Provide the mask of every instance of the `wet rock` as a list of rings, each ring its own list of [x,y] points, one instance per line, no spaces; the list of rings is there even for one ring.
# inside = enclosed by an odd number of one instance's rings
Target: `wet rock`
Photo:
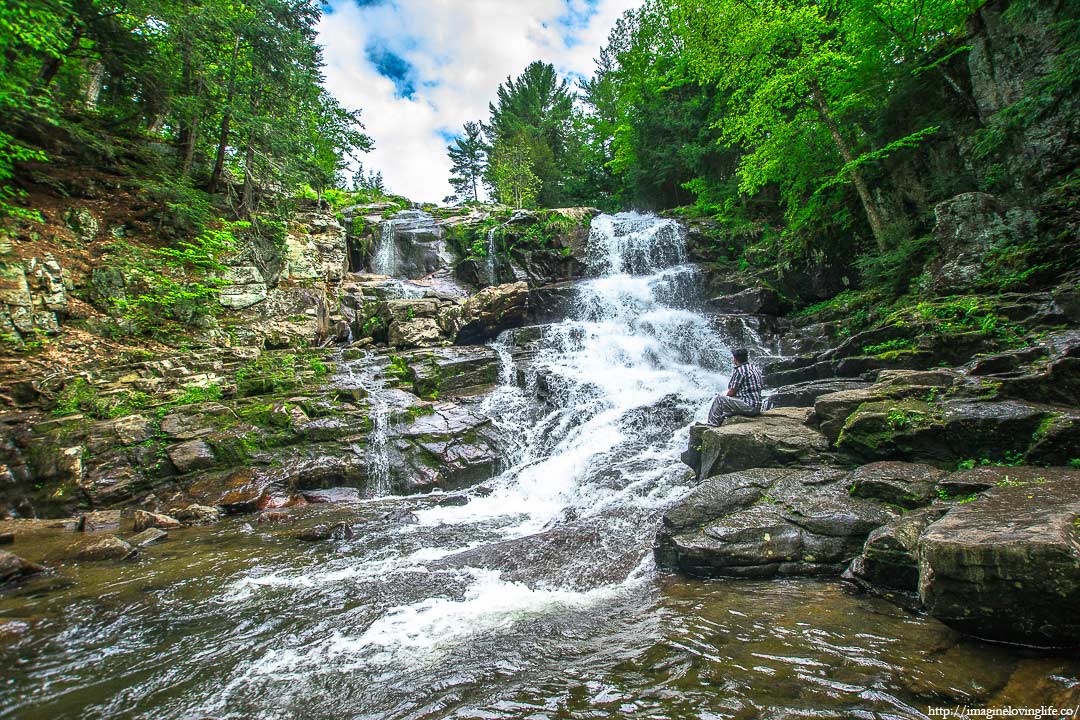
[[[156,527],[152,527],[144,530],[128,539],[128,542],[136,548],[142,548],[163,541],[168,538],[168,533],[164,530]]]
[[[974,501],[956,506],[924,532],[919,544],[920,570],[919,595],[928,613],[956,629],[982,638],[1039,646],[1080,646],[1080,529],[1075,522],[1080,515],[1080,471],[1046,467],[1041,482],[996,485]],[[1002,476],[1011,469],[1001,468]]]
[[[22,579],[45,572],[46,568],[42,566],[24,559],[12,553],[5,551],[0,551],[0,584]]]
[[[664,515],[662,529],[657,533],[654,550],[658,565],[700,576],[769,577],[777,575],[838,575],[858,553],[869,533],[898,514],[874,502],[849,496],[845,482],[846,472],[823,468],[809,469],[759,468],[710,477]]]
[[[181,523],[176,519],[167,515],[140,510],[136,510],[134,516],[134,529],[137,533],[150,528],[173,529],[181,527]]]
[[[163,418],[161,424],[161,431],[172,440],[192,440],[214,432],[218,426],[220,418],[234,418],[236,414],[228,407],[218,403],[202,403],[197,405],[181,406]]]
[[[132,558],[139,552],[128,543],[114,535],[106,535],[98,537],[93,537],[78,541],[67,548],[67,556],[76,561],[88,561],[93,562],[111,560],[122,560]]]
[[[14,543],[15,537],[15,532],[0,532],[0,545],[9,545]]]
[[[216,460],[213,449],[203,440],[197,439],[169,447],[166,451],[169,458],[178,472],[183,474],[212,466]]]
[[[534,323],[542,323],[557,322],[569,316],[575,308],[579,295],[577,283],[573,281],[568,281],[536,287],[530,290],[527,303],[528,321]]]
[[[498,354],[490,348],[482,346],[466,346],[441,348],[437,350],[409,354],[404,356],[412,372],[413,388],[417,395],[423,397],[445,397],[452,393],[470,392],[497,384],[500,364]]]
[[[103,510],[101,511],[94,511],[83,514],[80,518],[78,525],[80,531],[88,533],[117,530],[120,526],[122,518],[120,510]]]
[[[357,503],[361,501],[361,495],[359,490],[354,488],[345,487],[306,491],[302,493],[304,499],[311,503],[319,503],[342,504]]]
[[[276,510],[265,510],[256,516],[255,523],[262,525],[286,523],[297,521],[298,517],[294,513]]]
[[[308,541],[345,540],[354,538],[354,532],[350,526],[345,521],[334,523],[322,523],[306,528],[300,529],[293,533],[293,537],[300,540]]]
[[[949,510],[949,506],[937,505],[906,513],[870,533],[861,552],[853,561],[843,578],[866,591],[900,601],[905,607],[918,607],[919,562],[918,551],[919,539],[927,527],[941,517]]]
[[[800,408],[778,408],[752,418],[738,417],[730,418],[721,428],[695,424],[690,431],[690,447],[683,455],[683,461],[695,470],[700,480],[719,474],[751,468],[796,465],[810,465],[830,459],[828,442],[821,433],[805,424],[810,411]]]
[[[227,473],[216,473],[202,478],[188,488],[188,493],[203,504],[219,506],[229,513],[249,513],[258,510],[261,502],[281,486],[275,485],[275,478],[249,468],[244,468]]]
[[[418,518],[414,513],[407,509],[402,508],[388,512],[382,516],[383,520],[396,524],[415,524],[419,522]]]
[[[946,471],[928,465],[889,461],[883,461],[862,466],[849,474],[850,491],[853,496],[874,499],[908,509],[912,509],[929,505],[936,497],[936,483],[947,475]]]
[[[192,504],[173,513],[174,516],[185,525],[193,526],[211,524],[220,520],[222,513],[220,509],[211,506]]]

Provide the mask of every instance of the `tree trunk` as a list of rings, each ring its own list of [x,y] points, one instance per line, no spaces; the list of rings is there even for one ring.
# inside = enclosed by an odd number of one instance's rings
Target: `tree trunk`
[[[37,84],[34,95],[45,92],[61,68],[65,57],[78,49],[85,29],[80,24],[73,29],[71,38],[66,49],[57,56],[47,58],[38,73]]]
[[[228,89],[220,127],[219,138],[215,159],[215,163],[207,189],[210,194],[216,193],[223,173],[225,158],[229,139],[232,108],[235,91],[235,83],[236,67],[240,45],[240,37],[238,34],[235,39]]]
[[[858,167],[849,171],[865,212],[880,253],[884,253],[887,249],[884,236],[884,224],[880,210],[871,194],[863,176]],[[845,164],[853,162],[855,158],[850,148],[845,141],[835,120],[829,115],[827,106],[819,85],[816,80],[812,80],[809,84],[817,112],[829,131],[833,141]]]
[[[245,218],[249,218],[254,210],[254,160],[255,154],[254,150],[255,136],[253,129],[249,134],[246,148],[245,161],[245,168],[241,207],[241,215]]]
[[[87,109],[92,110],[96,110],[100,94],[103,87],[105,67],[103,63],[99,60],[95,60],[90,65],[87,71],[87,78],[84,90],[84,104]]]

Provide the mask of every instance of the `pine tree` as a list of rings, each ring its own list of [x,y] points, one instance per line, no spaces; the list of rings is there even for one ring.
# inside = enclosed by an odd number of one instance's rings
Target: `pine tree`
[[[447,151],[452,164],[450,182],[455,191],[454,198],[461,200],[479,201],[478,184],[485,170],[486,151],[480,123],[469,121],[464,124],[464,135],[456,139],[453,145],[448,146]]]

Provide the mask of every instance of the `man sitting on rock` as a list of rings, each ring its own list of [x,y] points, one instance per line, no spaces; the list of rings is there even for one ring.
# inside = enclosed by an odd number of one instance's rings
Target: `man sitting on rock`
[[[732,351],[735,367],[730,378],[727,392],[716,397],[709,411],[708,425],[721,426],[728,417],[738,415],[754,417],[760,414],[763,382],[760,369],[755,365],[748,362],[748,351],[742,347]]]

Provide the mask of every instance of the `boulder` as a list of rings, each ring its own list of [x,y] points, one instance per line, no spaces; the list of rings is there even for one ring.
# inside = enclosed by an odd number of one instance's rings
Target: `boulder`
[[[935,505],[904,514],[870,533],[861,552],[853,561],[844,575],[844,579],[863,590],[898,601],[910,608],[918,607],[919,561],[919,539],[927,527],[945,514],[950,508],[946,505]]]
[[[434,318],[424,317],[420,317],[410,320],[398,320],[389,325],[387,342],[391,346],[397,348],[407,348],[430,347],[441,345],[447,342],[438,323]]]
[[[1029,645],[1053,647],[1080,645],[1080,505],[1080,471],[1046,467],[1033,482],[999,483],[974,501],[956,506],[924,532],[919,544],[919,596],[928,613],[956,629],[981,638]],[[1001,468],[1002,477],[1011,469]]]
[[[715,475],[749,468],[806,465],[825,462],[830,459],[828,442],[821,433],[805,424],[810,411],[802,408],[778,408],[754,417],[732,417],[721,427],[695,425],[690,428],[690,446],[681,459],[694,469],[699,480]]]
[[[828,468],[759,468],[710,477],[665,514],[653,548],[657,564],[698,576],[762,577],[804,575],[838,575],[859,552],[869,532],[895,518],[897,512],[873,502],[848,496],[844,471]]]
[[[22,579],[45,572],[46,568],[42,566],[24,559],[12,553],[5,551],[0,551],[0,585],[5,583]]]
[[[113,531],[119,529],[121,522],[121,510],[103,510],[85,513],[79,518],[78,528],[80,531],[89,533],[105,531]]]
[[[307,541],[346,540],[354,538],[354,531],[348,523],[343,521],[335,523],[321,523],[295,531],[292,536],[297,539]]]
[[[193,526],[209,524],[219,521],[222,515],[221,510],[216,507],[196,504],[192,504],[173,513],[175,518],[185,525]]]
[[[924,460],[948,466],[966,458],[1003,459],[1011,453],[1025,453],[1041,429],[1045,434],[1046,444],[1042,451],[1051,456],[1063,452],[1080,427],[1080,414],[1072,412],[1056,412],[1054,408],[1011,400],[991,402],[961,399],[930,403],[914,398],[902,400],[885,400],[863,403],[846,419],[836,443],[837,448],[853,456],[869,460],[890,458]]]
[[[134,531],[138,533],[150,528],[169,529],[179,528],[183,525],[176,519],[167,515],[160,514],[136,509],[134,517]]]
[[[500,360],[497,351],[485,346],[454,346],[431,351],[403,355],[412,371],[413,389],[419,397],[444,396],[449,394],[473,391],[496,384],[499,379]]]
[[[529,291],[526,282],[521,281],[486,288],[469,298],[458,308],[453,306],[441,319],[444,328],[453,328],[454,342],[459,345],[478,344],[493,339],[504,330],[524,324],[527,316]]]
[[[315,490],[309,490],[302,493],[305,500],[311,503],[349,504],[354,503],[358,503],[362,500],[360,492],[357,488],[341,487],[339,488],[330,488]]]
[[[176,470],[182,474],[212,466],[216,462],[214,452],[210,445],[200,438],[171,446],[166,451]]]
[[[907,509],[919,508],[930,504],[936,497],[936,483],[947,475],[946,471],[928,465],[891,461],[883,461],[862,466],[853,471],[848,478],[850,492],[853,496],[873,499],[892,504]]]
[[[130,559],[137,555],[138,551],[128,543],[114,535],[106,535],[102,536],[86,538],[70,545],[67,550],[67,556],[76,561],[87,561],[94,562],[98,561]]]

